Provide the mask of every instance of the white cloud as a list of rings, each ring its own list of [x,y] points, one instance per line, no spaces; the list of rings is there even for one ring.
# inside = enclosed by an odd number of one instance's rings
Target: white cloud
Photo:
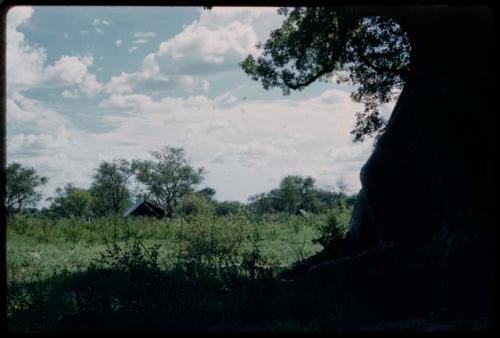
[[[32,15],[34,11],[32,7],[26,6],[15,6],[10,9],[7,14],[7,26],[10,27],[15,28],[25,22],[29,20],[29,19]]]
[[[143,62],[139,76],[140,79],[149,79],[158,74],[159,70],[160,70],[158,64],[156,63],[155,56],[154,54],[148,54],[143,61]]]
[[[156,36],[156,33],[152,32],[136,32],[133,37],[136,38],[151,38]]]
[[[227,26],[233,21],[237,21],[243,24],[252,26],[256,33],[259,40],[264,40],[268,35],[270,31],[279,27],[280,27],[284,17],[277,15],[277,8],[271,7],[215,7],[210,10],[200,10],[200,17],[198,21],[200,25],[210,28],[217,28]]]
[[[148,40],[146,39],[138,39],[131,42],[134,44],[144,44],[148,43]]]
[[[22,123],[36,119],[36,112],[30,109],[26,109],[23,105],[21,95],[16,98],[8,97],[6,101],[6,113],[7,111],[6,118],[8,123]]]
[[[54,64],[47,67],[45,73],[46,78],[49,83],[61,83],[67,85],[81,83],[86,73],[87,75],[87,67],[88,65],[86,61],[78,57],[74,56],[63,56],[54,63]]]
[[[269,190],[277,185],[282,177],[288,174],[310,175],[317,179],[319,184],[334,184],[339,177],[343,177],[352,192],[359,188],[359,169],[371,152],[371,143],[352,144],[349,132],[354,122],[354,114],[360,107],[348,99],[348,93],[336,90],[329,90],[300,103],[289,98],[274,100],[241,100],[230,106],[223,106],[224,99],[232,98],[232,94],[222,95],[216,100],[200,95],[183,98],[177,97],[163,97],[158,100],[143,94],[113,94],[100,104],[102,109],[115,109],[128,115],[103,115],[103,122],[112,123],[116,129],[102,133],[82,133],[66,127],[65,131],[58,129],[53,121],[35,117],[36,121],[52,121],[44,133],[24,133],[8,137],[8,153],[39,168],[41,173],[51,178],[51,185],[45,190],[46,194],[52,194],[55,187],[71,182],[84,186],[88,186],[92,172],[99,158],[146,158],[149,151],[158,150],[164,145],[183,146],[194,166],[204,166],[209,172],[205,183],[217,189],[218,198],[244,200],[253,194]],[[35,112],[39,109],[27,109],[25,104],[21,109]],[[25,150],[34,153],[23,157]]]
[[[102,19],[99,19],[97,18],[93,20],[93,24],[94,26],[105,25],[107,26],[110,25],[110,22],[106,20]]]
[[[80,97],[79,96],[78,92],[75,90],[69,90],[65,89],[61,94],[63,97],[71,99],[76,98]]]
[[[276,13],[276,8],[257,7],[253,8],[234,8],[224,7],[206,11],[200,11],[200,18],[185,26],[179,34],[159,44],[158,49],[146,57],[141,68],[135,72],[125,73],[113,77],[107,85],[107,91],[111,93],[129,93],[133,90],[143,93],[158,93],[163,96],[167,90],[184,91],[191,94],[207,92],[210,85],[208,76],[212,74],[221,74],[227,71],[235,71],[238,63],[249,53],[255,53],[255,46],[261,34],[264,39],[271,26],[279,24],[281,20]],[[135,32],[133,44],[146,43],[148,39],[157,35],[152,32]],[[128,52],[133,52],[137,50],[137,46],[132,46]],[[263,26],[267,29],[266,33],[260,32]]]
[[[7,75],[7,88],[8,94],[26,89],[47,86],[67,86],[81,83],[86,75],[88,75],[88,67],[93,63],[93,59],[92,55],[80,56],[73,56],[63,55],[51,65],[45,66],[47,57],[45,49],[31,45],[17,29],[18,25],[28,20],[33,11],[22,7],[16,7],[9,12],[7,20],[7,49],[6,53]]]
[[[238,21],[233,21],[227,26],[213,29],[200,25],[195,21],[194,23],[185,28],[182,32],[171,39],[160,44],[158,54],[160,56],[168,56],[175,60],[188,59],[195,61],[199,60],[205,63],[214,63],[218,64],[223,63],[226,58],[232,57],[235,59],[250,53],[255,52],[255,45],[257,42],[257,37],[254,31],[250,25],[243,24]]]
[[[241,20],[251,20],[268,14],[272,14],[276,13],[277,8],[271,7],[232,7],[229,6],[225,7],[213,7],[210,11],[201,10],[200,21],[205,24],[212,20],[229,19],[233,20],[237,18]]]
[[[137,46],[134,46],[132,47],[127,51],[129,52],[133,52],[139,49],[138,48]]]
[[[80,34],[83,35],[87,35],[90,33],[86,30],[80,30]]]
[[[153,106],[153,102],[150,97],[146,95],[136,94],[130,95],[112,95],[108,98],[101,102],[100,107],[103,108],[127,108],[134,112],[139,111],[146,111],[150,110]]]
[[[20,124],[24,126],[30,124],[35,124],[37,128],[47,128],[52,124],[57,125],[66,124],[67,121],[63,114],[61,114],[52,108],[47,106],[42,102],[28,98],[21,93],[15,92],[8,96],[6,102],[7,103],[6,118],[8,127],[13,126]]]
[[[353,144],[349,132],[353,126],[355,118],[354,112],[362,108],[351,101],[347,92],[332,89],[306,100],[298,101],[288,98],[269,100],[240,100],[229,106],[225,106],[225,101],[232,98],[232,94],[222,95],[212,100],[204,96],[194,96],[187,98],[164,97],[157,100],[143,94],[113,95],[101,104],[101,108],[116,109],[133,115],[106,117],[106,121],[114,124],[118,128],[104,136],[108,145],[113,143],[113,139],[120,140],[125,139],[134,140],[128,152],[143,155],[166,144],[184,147],[195,165],[204,166],[208,169],[207,184],[212,184],[218,190],[219,198],[245,200],[249,195],[271,189],[287,174],[311,175],[317,179],[319,184],[334,185],[337,179],[343,177],[352,192],[360,188],[359,170],[371,152],[372,143]]]
[[[92,24],[94,27],[94,31],[98,34],[104,34],[104,32],[101,27],[110,25],[110,22],[106,20],[97,18],[95,19],[94,19]]]
[[[200,17],[176,36],[162,43],[158,49],[145,57],[140,68],[135,71],[118,73],[106,84],[100,83],[89,70],[93,61],[92,56],[63,56],[47,67],[45,50],[29,44],[16,27],[33,15],[28,10],[11,19],[10,38],[10,60],[21,60],[21,65],[8,65],[13,81],[8,75],[7,118],[7,157],[35,167],[51,179],[44,192],[50,196],[56,187],[71,182],[84,187],[90,184],[92,172],[100,158],[146,158],[149,152],[167,145],[184,147],[193,165],[206,167],[209,172],[205,183],[216,188],[218,198],[244,200],[253,194],[266,191],[276,186],[281,178],[288,174],[310,175],[318,179],[318,183],[332,184],[342,176],[353,191],[359,188],[359,169],[371,152],[371,143],[352,144],[349,132],[354,122],[354,112],[361,108],[351,101],[347,93],[336,89],[326,90],[312,98],[299,101],[290,96],[258,101],[245,93],[249,87],[245,84],[210,99],[208,89],[229,74],[224,72],[241,72],[236,65],[245,54],[254,50],[253,43],[261,38],[263,28],[268,21],[277,22],[274,9],[262,8],[233,9],[216,7],[211,11],[202,11]],[[48,85],[61,87],[62,95],[68,98],[78,95],[92,96],[104,91],[109,95],[100,102],[99,122],[112,126],[113,130],[90,132],[75,128],[67,118],[72,115],[63,108],[28,98],[22,93],[24,89]],[[186,91],[191,96],[175,97],[168,90],[173,88]],[[152,34],[139,32],[135,39],[150,39]],[[114,44],[123,45],[122,40],[116,40]],[[19,125],[30,127],[20,131]],[[107,26],[100,21],[99,27]],[[23,67],[29,70],[23,73]]]
[[[74,98],[80,95],[80,91],[90,96],[95,94],[102,89],[103,85],[98,82],[95,76],[88,71],[93,62],[92,55],[79,56],[63,55],[51,64],[46,66],[47,55],[45,49],[29,42],[23,33],[18,30],[20,25],[26,22],[32,17],[34,10],[30,7],[15,7],[8,12],[6,37],[7,43],[6,49],[7,91],[6,99],[7,141],[7,161],[15,160],[35,167],[43,175],[50,176],[49,187],[52,191],[45,190],[46,193],[52,193],[56,184],[75,179],[80,180],[79,172],[82,163],[75,155],[74,149],[85,142],[84,134],[71,126],[68,112],[64,112],[56,105],[27,97],[26,91],[33,88],[63,87],[61,95],[66,98]]]
[[[120,46],[124,43],[123,42],[121,39],[117,39],[115,42],[115,45],[119,47]]]
[[[30,88],[53,86],[69,86],[82,83],[86,75],[91,81],[92,77],[88,71],[88,67],[92,65],[93,61],[93,55],[77,56],[73,56],[63,55],[52,64],[47,66],[45,65],[47,58],[45,49],[29,43],[25,38],[24,34],[18,31],[18,26],[26,22],[30,19],[34,12],[31,7],[14,7],[8,12],[7,19],[7,44],[6,53],[7,97]]]
[[[106,91],[109,93],[120,93],[118,94],[127,93],[131,93],[134,88],[134,80],[133,82],[134,75],[129,74],[124,72],[121,73],[121,74],[117,76],[113,76],[106,86]]]
[[[56,148],[62,148],[68,146],[70,142],[69,136],[65,126],[64,125],[59,127],[55,134],[26,134],[22,133],[14,136],[8,140],[9,148],[10,152],[17,151],[21,151],[24,149],[22,148],[31,150],[35,149],[52,150]]]
[[[37,46],[30,45],[26,40],[24,34],[17,30],[18,26],[28,21],[33,13],[32,7],[22,7],[20,6],[11,8],[7,15],[6,44],[6,73],[8,82],[8,86],[11,90],[14,88],[30,86],[40,81],[43,76],[43,66],[47,58],[45,49]]]
[[[104,85],[98,81],[97,82],[96,75],[88,73],[83,77],[83,81],[81,82],[79,86],[80,90],[88,96],[90,97],[94,96],[99,93],[104,89]]]
[[[185,109],[196,108],[198,111],[203,108],[205,109],[211,107],[211,102],[207,97],[199,95],[197,96],[191,96],[186,98],[166,97],[159,100],[155,101],[148,95],[140,94],[118,95],[114,94],[101,102],[100,107],[103,108],[117,108],[127,110],[138,113],[145,114],[160,112],[168,112],[174,109]]]
[[[185,76],[181,76],[177,77],[177,84],[183,88],[188,92],[190,93],[200,91],[206,92],[208,90],[209,86],[209,81],[201,78],[189,75],[183,75]]]
[[[189,93],[200,92],[206,92],[209,87],[209,81],[201,77],[189,75],[165,75],[160,72],[160,68],[156,61],[156,55],[152,53],[146,56],[139,71],[132,73],[127,73],[123,72],[119,75],[113,76],[106,86],[106,91],[109,93],[119,94],[130,93],[138,87],[144,87],[148,93],[158,90],[173,89],[171,88],[182,89]]]

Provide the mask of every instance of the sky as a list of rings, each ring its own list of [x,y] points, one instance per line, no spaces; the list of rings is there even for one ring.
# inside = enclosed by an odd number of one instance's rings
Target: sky
[[[312,84],[303,91],[284,96],[280,89],[264,90],[261,85],[244,74],[238,63],[249,54],[257,55],[256,42],[266,40],[271,31],[279,27],[283,18],[272,7],[216,7],[211,10],[192,7],[139,7],[17,6],[8,11],[6,33],[6,73],[7,77],[6,118],[7,163],[18,162],[34,168],[50,180],[42,190],[44,198],[53,196],[55,189],[69,183],[85,188],[89,187],[98,162],[117,158],[134,159],[151,159],[150,152],[159,150],[164,146],[183,147],[190,163],[207,171],[203,185],[216,189],[216,199],[246,201],[249,196],[274,189],[285,175],[313,176],[320,187],[334,186],[340,178],[346,185],[350,193],[360,189],[359,170],[371,153],[374,140],[353,144],[350,133],[355,121],[355,113],[363,108],[348,97],[354,88],[333,82]],[[388,118],[393,106],[392,102],[382,107],[382,114]]]

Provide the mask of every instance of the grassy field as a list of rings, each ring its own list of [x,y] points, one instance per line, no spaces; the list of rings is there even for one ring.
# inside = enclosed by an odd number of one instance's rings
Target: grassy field
[[[23,216],[9,219],[7,233],[7,317],[10,330],[24,332],[71,331],[122,331],[126,330],[155,331],[298,331],[353,330],[380,326],[384,322],[393,322],[405,329],[407,318],[431,320],[466,317],[486,308],[482,297],[471,294],[467,300],[462,292],[473,284],[459,278],[461,269],[443,269],[435,259],[437,266],[431,269],[421,264],[421,253],[400,251],[374,252],[349,261],[348,265],[340,265],[306,274],[293,281],[279,275],[292,263],[318,252],[322,247],[314,241],[332,230],[324,225],[332,223],[345,229],[351,211],[346,209],[332,218],[332,214],[301,216],[275,214],[258,217],[245,213],[220,217],[209,215],[161,220],[105,218],[92,222],[65,219],[53,220]],[[434,278],[444,282],[433,283]]]
[[[230,254],[238,255],[257,245],[264,265],[284,267],[313,254],[321,249],[320,245],[312,242],[318,235],[317,224],[325,223],[326,215],[312,215],[308,217],[281,215],[271,215],[256,219],[243,215],[222,217],[202,216],[191,219],[173,219],[159,220],[143,218],[125,220],[113,217],[105,218],[92,222],[62,219],[57,221],[19,216],[9,221],[7,235],[7,272],[8,282],[32,281],[49,277],[60,271],[77,271],[86,269],[91,261],[98,258],[105,249],[106,243],[114,242],[122,246],[134,238],[140,239],[146,246],[159,245],[159,263],[165,267],[180,257],[186,255],[187,246],[191,245],[189,254],[207,254],[217,246],[235,246],[235,248],[220,248],[220,250],[233,250]]]
[[[220,216],[208,215],[160,220],[143,218],[124,219],[117,217],[103,218],[93,222],[65,219],[53,220],[19,215],[8,220],[7,236],[8,319],[12,329],[18,331],[42,331],[63,329],[67,325],[74,329],[73,317],[79,323],[87,323],[86,329],[99,328],[118,329],[125,318],[134,314],[134,320],[125,320],[141,328],[157,328],[169,330],[200,329],[232,329],[255,325],[262,329],[266,328],[296,327],[297,323],[270,318],[256,309],[268,302],[272,308],[288,309],[283,303],[289,297],[282,295],[287,288],[277,284],[276,274],[293,263],[319,251],[323,247],[313,241],[320,235],[320,225],[327,223],[327,215],[290,216],[283,213],[257,217],[244,212],[236,215]],[[95,310],[103,318],[108,318],[105,325],[97,319],[80,318]],[[162,323],[144,323],[149,312],[146,308],[159,308],[152,317]],[[191,323],[200,314],[208,318],[205,323]],[[347,222],[348,211],[340,217]],[[147,293],[136,294],[139,289]],[[172,303],[179,296],[182,300]],[[254,307],[254,314],[247,313]]]

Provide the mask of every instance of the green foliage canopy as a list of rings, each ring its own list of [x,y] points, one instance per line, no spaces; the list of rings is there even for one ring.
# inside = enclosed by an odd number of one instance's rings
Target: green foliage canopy
[[[149,197],[158,205],[163,208],[168,216],[172,216],[183,196],[192,191],[194,186],[202,182],[205,171],[203,168],[196,169],[191,166],[185,156],[183,148],[179,148],[166,146],[160,151],[152,152],[153,160],[136,160],[132,161],[132,167],[136,174],[137,179],[147,187]]]
[[[203,194],[196,192],[198,193],[189,193],[184,196],[178,208],[177,213],[184,216],[209,215],[214,213],[214,206]]]
[[[214,197],[216,193],[216,190],[210,187],[207,187],[202,189],[197,192],[198,193],[202,195],[208,199],[208,200],[212,200]]]
[[[36,190],[47,183],[47,178],[37,175],[35,168],[27,168],[16,162],[13,162],[6,166],[6,189],[5,204],[8,214],[11,214],[19,212],[26,208],[33,206],[41,199],[41,194]]]
[[[278,195],[283,203],[286,211],[290,213],[296,213],[299,208],[311,211],[314,210],[317,204],[317,199],[314,193],[314,179],[311,177],[291,176],[287,176],[281,181]]]
[[[130,162],[124,159],[116,159],[111,162],[105,161],[99,164],[93,177],[94,180],[91,186],[90,192],[93,198],[93,209],[96,215],[105,215],[109,213],[119,213],[123,211],[129,206],[131,198],[131,194],[128,188],[128,183],[133,173]]]
[[[268,40],[257,45],[261,55],[255,57],[249,54],[240,64],[242,68],[253,80],[260,81],[265,90],[275,87],[282,89],[284,95],[289,95],[291,90],[302,90],[317,80],[327,82],[336,74],[338,83],[348,83],[357,87],[351,95],[353,101],[364,104],[364,111],[356,113],[357,121],[351,133],[356,141],[363,141],[365,135],[374,135],[382,129],[385,123],[379,112],[379,106],[392,100],[403,85],[409,71],[410,45],[407,35],[393,19],[377,16],[363,18],[341,8],[301,7],[293,9],[280,8],[277,12],[285,17],[282,26],[272,32]]]
[[[69,218],[79,218],[91,216],[92,197],[90,192],[85,189],[76,187],[69,183],[62,189],[57,187],[56,191],[57,197],[47,199],[52,202],[49,209],[51,214],[55,216]]]
[[[289,214],[297,214],[301,210],[308,212],[317,213],[327,212],[332,209],[341,207],[341,204],[347,203],[350,207],[354,204],[355,196],[349,196],[345,193],[346,187],[342,180],[338,181],[335,188],[320,188],[316,186],[314,178],[295,175],[288,175],[281,180],[278,188],[273,189],[268,192],[254,195],[249,198],[249,206],[256,214],[260,214],[278,212],[285,212]]]
[[[295,175],[288,175],[281,180],[278,188],[273,189],[267,193],[263,193],[252,196],[249,199],[251,209],[258,214],[277,212],[285,212],[291,214],[296,214],[301,209],[310,212],[320,212],[323,207],[322,202],[318,197],[318,190],[315,186],[315,180],[311,177],[306,177]]]

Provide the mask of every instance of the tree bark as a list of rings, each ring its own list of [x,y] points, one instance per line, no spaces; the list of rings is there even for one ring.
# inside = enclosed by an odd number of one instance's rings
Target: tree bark
[[[362,193],[351,222],[348,238],[353,244],[363,242],[364,246],[375,245],[378,240],[390,241],[407,245],[429,240],[444,228],[457,230],[474,229],[486,236],[489,229],[489,197],[491,193],[492,165],[492,125],[491,121],[492,103],[491,77],[492,67],[492,13],[488,8],[477,6],[440,6],[431,10],[399,10],[395,16],[409,35],[411,46],[410,72],[407,81],[395,107],[385,132],[378,140],[371,156],[361,170]]]

